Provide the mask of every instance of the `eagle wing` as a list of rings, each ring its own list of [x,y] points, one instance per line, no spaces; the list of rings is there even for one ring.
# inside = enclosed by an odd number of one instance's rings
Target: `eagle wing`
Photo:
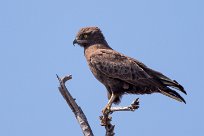
[[[130,83],[134,85],[149,85],[153,83],[154,83],[153,77],[146,72],[140,65],[138,65],[136,60],[132,58],[126,56],[113,50],[109,49],[99,49],[93,53],[90,58],[90,64],[98,70],[107,76],[112,78],[116,78],[126,82]]]
[[[175,91],[168,87],[170,87],[175,88],[186,94],[185,90],[184,89],[179,83],[174,80],[172,80],[161,73],[153,70],[149,68],[142,63],[132,58],[126,56],[113,50],[109,49],[99,49],[92,54],[90,58],[90,64],[97,70],[109,77],[118,79],[136,86],[145,87],[149,87],[151,93],[152,86],[154,89],[154,91],[158,91],[163,94],[177,100],[181,102],[183,101],[185,104],[185,100]]]

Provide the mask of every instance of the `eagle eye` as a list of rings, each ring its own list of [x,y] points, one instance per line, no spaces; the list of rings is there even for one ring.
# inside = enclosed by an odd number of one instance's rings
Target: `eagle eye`
[[[87,36],[89,35],[85,34],[83,36],[85,39],[89,37]]]

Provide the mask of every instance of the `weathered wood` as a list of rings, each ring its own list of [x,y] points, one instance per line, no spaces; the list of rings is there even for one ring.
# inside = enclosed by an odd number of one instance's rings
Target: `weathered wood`
[[[65,82],[73,78],[72,77],[71,75],[63,77],[64,78],[60,78],[57,74],[57,77],[60,83],[60,87],[58,87],[59,90],[62,95],[71,109],[73,113],[74,113],[77,120],[80,125],[81,128],[84,135],[85,136],[94,136],[91,128],[85,115],[82,110],[77,104],[75,100],[71,95],[65,85]]]
[[[72,77],[71,75],[60,78],[57,74],[57,77],[60,83],[60,85],[58,88],[61,94],[64,98],[74,114],[77,120],[80,125],[81,128],[84,135],[85,136],[94,136],[91,128],[85,115],[80,107],[79,107],[74,98],[73,98],[68,90],[65,85],[66,81],[67,81],[73,78]],[[130,106],[122,107],[111,107],[109,111],[105,113],[101,116],[100,117],[101,122],[101,126],[104,126],[106,131],[106,132],[105,136],[113,136],[115,135],[114,130],[115,125],[111,124],[112,118],[110,115],[114,112],[121,111],[134,111],[139,108],[139,98],[137,98]]]

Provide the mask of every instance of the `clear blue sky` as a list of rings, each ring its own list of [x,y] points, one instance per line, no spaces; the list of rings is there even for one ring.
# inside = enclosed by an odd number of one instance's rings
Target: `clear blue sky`
[[[78,136],[82,135],[80,128],[71,111],[58,91],[58,83],[55,74],[62,76],[69,74],[73,74],[73,80],[69,81],[68,88],[86,114],[95,135],[100,136],[104,135],[104,128],[100,126],[99,115],[101,115],[101,111],[107,102],[106,91],[103,85],[96,80],[91,73],[87,65],[84,57],[82,48],[73,46],[72,42],[77,32],[81,27],[88,26],[97,26],[101,28],[107,40],[111,47],[129,56],[136,58],[152,68],[162,72],[173,79],[175,79],[184,86],[188,94],[187,96],[181,95],[186,99],[187,104],[180,103],[161,95],[157,94],[140,96],[132,95],[127,95],[123,97],[121,105],[126,105],[131,103],[135,98],[140,97],[140,110],[133,112],[122,112],[113,114],[113,122],[116,126],[115,131],[118,136],[173,136],[203,136],[204,132],[204,92],[203,88],[204,80],[204,0],[135,0],[122,2],[105,0],[101,1],[89,0],[3,0],[0,3],[0,60],[1,64],[0,71],[0,136],[54,136],[58,135],[63,136]]]

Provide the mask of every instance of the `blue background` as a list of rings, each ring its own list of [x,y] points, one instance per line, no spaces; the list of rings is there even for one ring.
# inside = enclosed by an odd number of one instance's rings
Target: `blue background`
[[[91,0],[60,0],[56,1],[52,0],[1,0],[0,5],[0,89],[0,136],[53,136],[82,135],[80,128],[73,114],[58,91],[58,81],[55,74],[62,76],[69,74],[73,74],[73,79],[67,83],[68,88],[86,114],[95,135],[99,136],[103,136],[105,132],[104,128],[100,126],[99,115],[101,115],[101,111],[107,102],[106,92],[105,87],[96,80],[91,73],[86,63],[83,53],[83,49],[78,46],[74,47],[72,44],[73,39],[80,28],[86,26],[97,26],[101,28],[110,46],[116,50],[143,62],[148,66],[159,71],[181,83],[185,88],[188,94],[187,96],[182,95],[187,101],[186,105],[168,98],[160,94],[138,96],[134,95],[124,95],[121,105],[129,105],[135,98],[140,97],[140,109],[134,112],[119,112],[113,114],[113,124],[116,124],[115,130],[116,136],[122,136],[126,135],[131,136],[173,136],[203,136],[204,132],[204,92],[203,88],[204,80],[204,1],[200,0],[159,0],[111,1],[105,0],[101,1]]]

